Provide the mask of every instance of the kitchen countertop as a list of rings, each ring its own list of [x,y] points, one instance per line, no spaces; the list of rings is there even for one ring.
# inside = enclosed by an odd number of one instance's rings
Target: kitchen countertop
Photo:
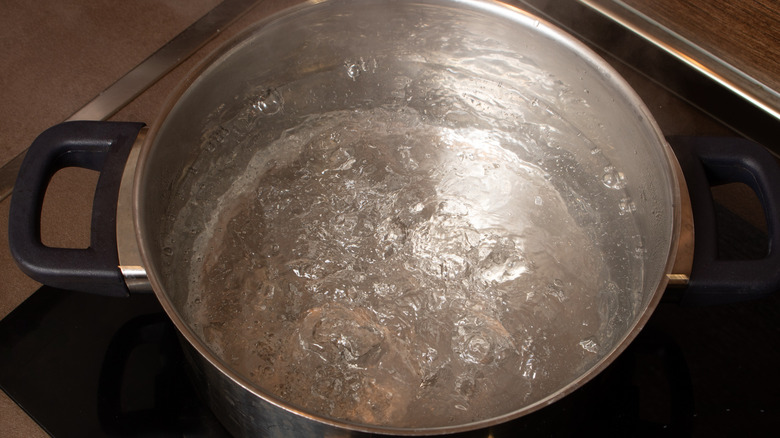
[[[5,42],[0,48],[0,79],[5,97],[0,103],[0,165],[9,161],[25,149],[41,131],[65,119],[150,54],[217,4],[218,0],[139,0],[132,2],[117,2],[105,0],[46,0],[33,3],[16,1],[6,2],[0,15],[0,39]],[[53,246],[87,246],[91,195],[86,195],[96,182],[95,172],[67,168],[55,176],[45,202],[42,225],[44,242]],[[648,105],[665,134],[708,134],[719,135],[731,133],[697,110],[624,64],[608,57],[609,61],[628,79]],[[113,120],[142,121],[151,123],[169,92],[200,60],[226,40],[259,19],[296,1],[265,0],[187,60],[114,116]],[[7,243],[9,198],[0,201],[0,307],[1,319],[40,286],[18,270],[10,256]],[[12,401],[0,391],[0,428],[5,436],[34,437],[47,435]]]

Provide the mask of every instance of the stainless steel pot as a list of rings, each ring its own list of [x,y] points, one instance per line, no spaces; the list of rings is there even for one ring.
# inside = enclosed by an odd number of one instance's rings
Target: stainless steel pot
[[[526,12],[498,3],[466,0],[400,1],[328,1],[306,2],[262,21],[204,62],[176,91],[147,134],[140,124],[65,123],[43,134],[32,147],[15,188],[11,217],[11,248],[20,265],[30,276],[53,286],[116,294],[151,287],[185,339],[196,382],[218,416],[234,435],[292,436],[373,433],[410,435],[454,433],[483,428],[525,415],[569,394],[608,365],[640,331],[668,285],[679,250],[684,206],[677,160],[644,104],[607,64],[578,41]],[[264,387],[225,350],[235,332],[215,333],[208,327],[218,311],[241,295],[230,282],[265,281],[270,277],[234,279],[233,271],[262,272],[252,260],[290,253],[283,263],[303,283],[321,274],[290,266],[293,253],[319,248],[307,257],[323,260],[366,244],[354,224],[335,239],[285,236],[299,217],[318,210],[320,204],[303,197],[311,187],[302,182],[314,175],[321,185],[320,199],[347,202],[329,197],[350,171],[352,198],[380,250],[359,254],[382,272],[420,273],[417,289],[459,290],[465,298],[477,288],[495,301],[442,297],[439,306],[415,303],[433,312],[442,307],[454,308],[459,333],[471,326],[483,330],[488,319],[508,328],[506,342],[488,337],[447,338],[456,354],[495,375],[503,373],[498,356],[523,355],[530,396],[503,399],[486,415],[468,413],[435,423],[389,423],[336,418]],[[49,175],[68,164],[102,169],[96,201],[92,246],[89,250],[59,250],[42,246],[36,223]],[[510,310],[484,310],[498,301],[511,308],[517,295],[538,305],[544,335],[559,339],[561,353],[530,356],[535,331],[499,318]],[[300,204],[290,217],[264,212],[265,240],[253,241],[235,218],[255,215],[254,204],[268,205],[273,200]],[[744,174],[767,199],[777,199],[766,187],[778,186],[761,158]],[[288,312],[307,318],[341,311],[337,304],[319,302],[317,309],[303,303]],[[488,268],[478,264],[496,254],[497,244],[510,241],[523,251],[510,262],[507,255]],[[463,246],[453,233],[440,238],[429,228],[434,221],[463,233]],[[346,207],[333,207],[333,229],[344,230]],[[750,282],[742,289],[771,290],[779,284],[776,275],[758,286]],[[300,196],[284,201],[270,191],[300,189]],[[779,265],[773,250],[758,271]],[[742,282],[754,272],[740,266],[734,278]],[[773,202],[768,202],[771,228],[776,226]],[[247,302],[238,302],[227,313],[245,310]],[[393,195],[399,209],[383,209]],[[391,336],[377,328],[378,338],[390,343]],[[476,263],[463,262],[466,253],[475,254]],[[370,203],[358,194],[376,191]],[[117,224],[109,211],[119,203]],[[488,238],[496,229],[510,237]],[[245,254],[237,254],[247,242],[254,244]],[[301,284],[290,281],[289,291],[297,291]],[[468,240],[491,241],[484,248]],[[130,150],[139,131],[138,149]],[[534,358],[547,366],[529,365]]]

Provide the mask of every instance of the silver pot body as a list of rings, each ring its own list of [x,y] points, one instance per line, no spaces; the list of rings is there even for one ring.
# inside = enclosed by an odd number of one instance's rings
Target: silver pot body
[[[137,166],[134,185],[134,219],[141,256],[154,291],[189,345],[188,354],[203,393],[228,430],[238,436],[329,436],[371,433],[410,435],[454,433],[483,428],[525,415],[570,393],[607,366],[635,336],[649,317],[665,287],[677,247],[680,197],[673,156],[646,107],[618,74],[584,45],[536,17],[499,3],[466,0],[396,1],[328,1],[303,3],[258,23],[199,67],[173,96],[145,139]],[[300,135],[301,125],[335,112],[364,115],[355,122],[371,134],[371,120],[380,120],[373,128],[387,139],[388,131],[449,137],[445,153],[468,160],[481,140],[525,158],[561,198],[564,211],[585,237],[597,240],[601,257],[570,268],[586,279],[592,269],[614,273],[608,284],[598,283],[591,297],[599,309],[601,338],[577,343],[593,357],[573,368],[542,394],[487,417],[426,426],[374,424],[331,418],[292,404],[257,385],[207,340],[201,322],[192,318],[193,291],[202,291],[198,272],[210,256],[197,250],[214,240],[212,228],[230,223],[213,215],[245,203],[233,200],[251,177],[285,161],[284,152],[273,148],[279,139]],[[483,198],[502,206],[504,217],[525,217],[523,212],[548,202],[537,195],[518,202],[516,190],[502,188],[503,175],[494,178],[470,175],[465,167],[466,178],[451,189],[476,203]],[[558,250],[563,258],[578,260],[578,238],[562,239]],[[476,154],[480,166],[505,159],[488,153]],[[417,144],[409,157],[421,160],[429,151]],[[405,114],[413,114],[424,128],[412,126]],[[535,219],[556,223],[556,212]],[[290,164],[303,152],[288,151]]]

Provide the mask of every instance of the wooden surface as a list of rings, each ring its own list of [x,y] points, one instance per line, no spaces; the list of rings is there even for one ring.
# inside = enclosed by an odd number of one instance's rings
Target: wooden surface
[[[773,90],[780,93],[780,0],[623,0],[629,5],[757,80]]]

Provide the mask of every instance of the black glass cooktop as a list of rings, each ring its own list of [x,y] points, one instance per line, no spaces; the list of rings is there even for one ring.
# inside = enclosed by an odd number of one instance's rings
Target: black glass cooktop
[[[196,436],[220,437],[228,435],[194,393],[185,371],[184,360],[174,327],[153,295],[134,296],[128,299],[113,299],[43,287],[0,322],[0,387],[53,437],[147,436],[151,437]]]

